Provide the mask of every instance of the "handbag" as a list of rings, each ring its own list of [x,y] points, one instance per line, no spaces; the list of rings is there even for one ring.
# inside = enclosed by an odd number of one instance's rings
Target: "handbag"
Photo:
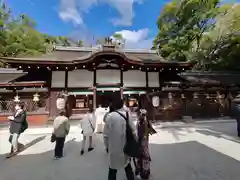
[[[125,119],[126,123],[126,142],[123,150],[126,155],[133,158],[139,158],[141,154],[141,152],[140,148],[141,148],[139,143],[135,137],[133,133],[132,129],[129,123],[129,115],[127,111],[126,113],[127,117],[126,117],[122,114],[120,112],[116,111],[119,115]]]
[[[50,140],[52,143],[56,141],[56,135],[54,134],[51,135],[51,140]]]

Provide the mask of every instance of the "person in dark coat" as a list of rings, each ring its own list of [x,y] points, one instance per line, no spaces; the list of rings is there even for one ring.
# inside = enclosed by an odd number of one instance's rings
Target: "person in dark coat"
[[[14,116],[10,117],[9,116],[10,123],[10,127],[9,129],[10,133],[9,142],[10,142],[12,146],[10,154],[18,152],[23,145],[18,142],[18,139],[21,133],[22,133],[27,129],[26,112],[23,108],[24,108],[24,105],[22,104],[17,104],[15,107],[16,112],[15,110]]]
[[[238,137],[240,137],[240,95],[238,98],[238,96],[234,99],[233,100],[231,105],[232,111],[232,117],[236,119],[237,123],[237,127]]]

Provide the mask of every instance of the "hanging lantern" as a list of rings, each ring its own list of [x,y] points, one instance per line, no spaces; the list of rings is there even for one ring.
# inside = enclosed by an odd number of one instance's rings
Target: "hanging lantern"
[[[152,99],[152,103],[154,107],[158,107],[160,103],[159,97],[157,96],[153,96]]]
[[[172,99],[173,97],[171,92],[169,92],[168,95],[168,99]]]
[[[14,98],[14,102],[20,102],[20,98],[17,94]]]
[[[210,99],[210,95],[208,94],[206,94],[206,99]]]
[[[198,94],[196,93],[194,93],[193,96],[194,99],[197,99],[198,98]]]
[[[60,97],[61,98],[58,98],[56,102],[56,106],[58,110],[63,110],[65,107],[65,99]]]
[[[40,95],[37,93],[36,92],[33,96],[33,100],[34,102],[38,102],[40,99],[39,100]]]
[[[233,98],[232,94],[230,93],[229,92],[228,97],[231,101]]]

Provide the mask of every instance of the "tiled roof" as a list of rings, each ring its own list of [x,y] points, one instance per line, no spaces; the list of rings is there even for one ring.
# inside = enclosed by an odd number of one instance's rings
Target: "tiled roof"
[[[6,84],[18,78],[27,74],[28,73],[26,73],[21,70],[17,70],[13,68],[0,68],[0,84]]]
[[[97,47],[91,48],[71,47],[56,47],[54,51],[51,52],[38,57],[4,57],[0,58],[4,61],[11,60],[33,61],[52,61],[61,62],[65,63],[74,61],[75,60],[84,60],[92,57],[94,54],[102,52],[102,53],[106,52],[101,48],[95,48]],[[114,51],[110,51],[112,53],[117,53],[121,54],[127,58],[133,60],[139,61],[160,62],[165,61],[162,57],[158,55],[156,51],[151,50],[147,50],[121,49],[114,49]]]
[[[194,84],[220,84],[229,86],[234,85],[240,85],[240,73],[229,72],[187,72],[181,74],[181,77],[185,78],[185,79]]]

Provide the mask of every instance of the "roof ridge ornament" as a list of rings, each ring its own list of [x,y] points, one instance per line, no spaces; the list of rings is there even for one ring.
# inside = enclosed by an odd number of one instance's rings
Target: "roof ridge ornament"
[[[102,50],[105,51],[115,51],[116,45],[117,44],[113,43],[113,39],[110,37],[106,37],[105,40],[105,42],[102,46]]]

